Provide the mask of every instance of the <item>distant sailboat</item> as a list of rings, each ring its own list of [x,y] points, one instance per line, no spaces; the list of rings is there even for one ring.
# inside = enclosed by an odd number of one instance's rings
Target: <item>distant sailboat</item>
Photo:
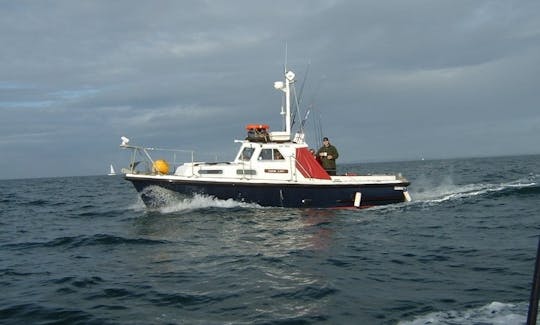
[[[115,170],[112,164],[110,166],[110,171],[108,175],[111,176],[117,175],[116,174]]]

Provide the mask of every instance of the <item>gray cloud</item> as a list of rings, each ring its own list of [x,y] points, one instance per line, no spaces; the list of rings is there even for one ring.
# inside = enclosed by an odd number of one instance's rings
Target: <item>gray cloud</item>
[[[273,89],[272,82],[282,78],[285,42],[288,48],[288,64],[301,78],[307,74],[303,96],[303,110],[310,104],[314,110],[310,122],[321,116],[325,132],[339,148],[342,162],[538,153],[540,118],[538,85],[540,76],[540,4],[536,1],[337,1],[254,2],[250,1],[135,1],[48,1],[0,1],[0,122],[1,178],[96,174],[105,173],[109,163],[121,164],[126,157],[118,147],[120,135],[125,135],[142,144],[204,150],[218,153],[229,160],[234,154],[235,146],[232,140],[244,137],[244,124],[256,122],[269,123],[274,130],[280,128],[280,94]]]

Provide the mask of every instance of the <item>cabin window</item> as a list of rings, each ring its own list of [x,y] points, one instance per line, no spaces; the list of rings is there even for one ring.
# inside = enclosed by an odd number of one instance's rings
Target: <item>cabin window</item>
[[[284,158],[283,156],[278,149],[262,149],[258,159],[261,160],[283,160]]]
[[[238,169],[237,172],[238,175],[256,175],[256,170],[248,169]]]
[[[258,159],[261,160],[272,160],[272,149],[262,149]]]
[[[278,149],[273,149],[273,152],[274,160],[283,160],[284,158],[283,156]]]
[[[241,160],[248,161],[250,160],[253,154],[254,150],[254,148],[249,147],[245,147],[247,148],[244,148],[240,155],[239,159]]]
[[[223,174],[223,170],[199,170],[199,174]]]

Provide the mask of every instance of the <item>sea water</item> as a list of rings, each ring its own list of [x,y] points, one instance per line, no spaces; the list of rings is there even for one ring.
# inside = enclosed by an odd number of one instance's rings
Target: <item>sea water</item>
[[[13,324],[425,324],[525,324],[540,228],[540,155],[496,158],[441,160],[339,166],[340,170],[361,173],[402,172],[411,182],[412,202],[360,210],[338,210],[270,208],[203,197],[172,201],[164,208],[153,210],[145,208],[131,184],[119,176],[100,176],[9,180],[0,180],[0,323]]]

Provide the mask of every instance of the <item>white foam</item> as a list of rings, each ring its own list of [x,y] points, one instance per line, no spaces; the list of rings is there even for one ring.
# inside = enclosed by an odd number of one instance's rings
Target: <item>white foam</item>
[[[168,205],[173,203],[177,201],[179,197],[179,194],[165,188],[157,186],[147,186],[141,193],[140,195],[150,197],[156,202],[160,205]]]
[[[140,197],[137,198],[139,199],[135,202],[131,204],[127,207],[129,210],[138,211],[143,211],[147,208],[146,207],[144,204],[144,203]]]
[[[248,203],[236,201],[232,199],[221,200],[211,196],[196,194],[192,196],[182,194],[157,186],[149,186],[143,190],[141,194],[152,197],[157,202],[159,202],[159,207],[154,209],[162,213],[168,213],[184,211],[189,211],[213,207],[220,208],[233,208],[237,207],[250,208],[261,208],[261,206],[253,203]]]
[[[522,303],[516,304],[496,302],[492,302],[484,306],[477,308],[454,311],[442,311],[430,313],[416,318],[409,321],[400,321],[398,325],[423,325],[427,324],[434,325],[463,325],[482,324],[505,325],[521,325],[526,323],[528,303]]]
[[[192,197],[184,198],[173,202],[169,202],[166,206],[159,208],[159,211],[163,213],[167,213],[183,211],[190,211],[200,209],[213,207],[222,208],[233,208],[237,207],[250,208],[260,208],[260,206],[256,204],[240,202],[230,199],[224,200],[220,200],[210,196],[205,196],[197,194]]]

